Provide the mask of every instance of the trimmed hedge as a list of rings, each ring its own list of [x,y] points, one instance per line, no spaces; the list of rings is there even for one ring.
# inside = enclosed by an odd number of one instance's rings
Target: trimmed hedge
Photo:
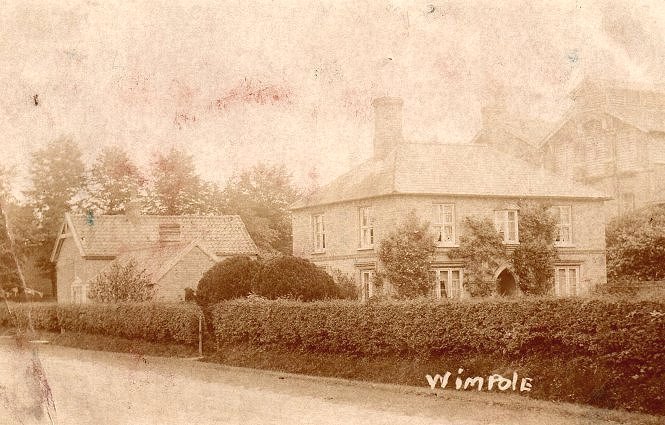
[[[571,299],[527,298],[514,300],[484,300],[461,302],[410,301],[361,304],[341,301],[302,303],[292,301],[236,300],[220,303],[211,311],[217,346],[246,345],[271,349],[370,357],[389,357],[405,359],[487,358],[526,370],[542,384],[533,397],[583,402],[602,406],[665,413],[665,302],[600,299]],[[477,373],[495,372],[485,369]]]
[[[18,325],[21,330],[29,329],[30,321],[34,330],[43,330],[56,332],[65,331],[112,336],[156,342],[195,343],[198,339],[198,323],[202,311],[193,303],[136,303],[82,304],[26,303],[24,304],[9,304],[14,318],[13,320],[4,306],[0,306],[0,326],[11,327]]]

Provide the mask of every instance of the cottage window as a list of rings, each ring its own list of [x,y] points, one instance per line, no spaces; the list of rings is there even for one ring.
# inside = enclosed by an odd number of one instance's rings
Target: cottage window
[[[361,207],[359,210],[360,248],[363,249],[373,248],[374,244],[374,224],[373,209],[370,207]]]
[[[455,244],[456,237],[455,232],[455,217],[454,204],[434,204],[432,214],[433,215],[432,222],[432,227],[434,232],[436,244],[440,246],[450,246]]]
[[[571,206],[555,206],[553,209],[554,216],[557,221],[557,232],[555,242],[556,245],[566,246],[572,244],[572,212]]]
[[[324,218],[323,214],[312,215],[312,224],[313,246],[314,252],[321,252],[325,251],[326,245],[326,238],[325,229]]]
[[[453,298],[458,299],[462,296],[463,280],[463,271],[459,268],[442,268],[433,270],[434,284],[434,296],[437,298]]]
[[[518,224],[518,214],[517,210],[499,210],[495,212],[495,225],[496,229],[502,236],[504,243],[511,244],[515,244],[519,243]]]
[[[89,301],[88,296],[88,284],[74,283],[71,287],[71,295],[72,303],[79,304],[86,303]]]
[[[555,295],[563,297],[568,296],[573,296],[578,294],[579,280],[579,266],[567,266],[563,267],[555,267]]]

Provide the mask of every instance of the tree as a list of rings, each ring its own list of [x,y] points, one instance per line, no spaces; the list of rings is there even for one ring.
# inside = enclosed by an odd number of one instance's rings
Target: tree
[[[152,181],[148,196],[150,212],[156,214],[174,215],[189,214],[202,214],[213,213],[219,210],[222,205],[215,205],[211,202],[217,190],[214,185],[203,181],[196,171],[192,156],[181,150],[172,148],[167,154],[159,154],[153,165],[152,172]]]
[[[654,205],[611,220],[606,229],[607,265],[608,277],[613,280],[623,280],[631,278],[642,281],[665,280],[665,205]]]
[[[98,274],[92,281],[88,292],[88,296],[91,300],[108,303],[113,302],[139,302],[151,300],[154,294],[154,286],[150,278],[146,273],[145,269],[140,269],[136,260],[132,259],[125,263],[114,261],[110,264],[108,269]]]
[[[380,278],[385,278],[395,290],[395,295],[399,298],[412,298],[428,295],[432,287],[429,270],[431,258],[435,250],[434,239],[427,223],[422,223],[412,211],[401,225],[381,241],[378,256],[385,270],[380,274]]]
[[[484,218],[466,217],[464,221],[465,230],[460,237],[460,243],[458,248],[454,248],[450,253],[451,258],[463,259],[465,265],[464,272],[464,286],[472,296],[488,296],[495,292],[496,285],[494,279],[494,273],[501,264],[505,263],[508,259],[505,246],[502,238],[495,228],[494,224],[490,219]]]
[[[254,241],[261,250],[269,252],[280,252],[289,255],[292,251],[291,224],[291,217],[289,207],[299,196],[299,190],[295,188],[291,181],[291,176],[283,165],[277,166],[270,166],[263,164],[258,164],[252,168],[232,177],[229,181],[224,191],[226,208],[226,212],[240,215]]]
[[[37,225],[33,250],[40,268],[50,275],[52,283],[52,293],[56,294],[56,284],[54,268],[49,259],[58,229],[63,219],[64,213],[75,207],[85,186],[85,169],[78,146],[71,138],[61,138],[52,141],[43,148],[33,152],[30,168],[31,188],[25,192],[28,203],[33,209]]]
[[[547,205],[533,202],[520,203],[519,218],[520,243],[513,252],[512,259],[514,270],[519,280],[519,287],[523,293],[536,295],[548,293],[553,285],[554,271],[554,264],[558,257],[554,243],[557,232],[557,220],[552,214]]]
[[[145,182],[137,166],[133,164],[125,150],[118,146],[111,146],[103,149],[96,159],[89,173],[87,188],[88,197],[85,210],[91,209],[103,214],[121,214],[125,212],[125,207],[132,197],[137,195]]]

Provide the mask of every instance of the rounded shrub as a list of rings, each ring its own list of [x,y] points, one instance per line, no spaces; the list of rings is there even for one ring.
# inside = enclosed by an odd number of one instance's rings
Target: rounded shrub
[[[203,275],[198,284],[196,295],[197,302],[202,306],[206,306],[217,303],[224,300],[245,297],[252,291],[252,281],[261,267],[260,263],[257,261],[245,256],[235,256],[226,259],[216,264]]]
[[[343,295],[331,276],[308,260],[292,256],[281,256],[266,262],[255,277],[252,287],[252,292],[269,299],[286,298],[308,301],[336,298],[341,298]]]

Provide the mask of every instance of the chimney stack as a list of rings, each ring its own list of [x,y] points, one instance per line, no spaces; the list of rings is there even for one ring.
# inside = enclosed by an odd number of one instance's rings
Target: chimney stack
[[[403,102],[401,98],[387,97],[382,97],[373,100],[372,104],[374,108],[375,119],[374,146],[374,159],[382,159],[400,143],[403,141],[402,130],[402,108]]]
[[[132,198],[125,206],[125,214],[128,219],[133,222],[136,221],[141,214],[141,212],[143,205],[142,201],[138,198]]]

